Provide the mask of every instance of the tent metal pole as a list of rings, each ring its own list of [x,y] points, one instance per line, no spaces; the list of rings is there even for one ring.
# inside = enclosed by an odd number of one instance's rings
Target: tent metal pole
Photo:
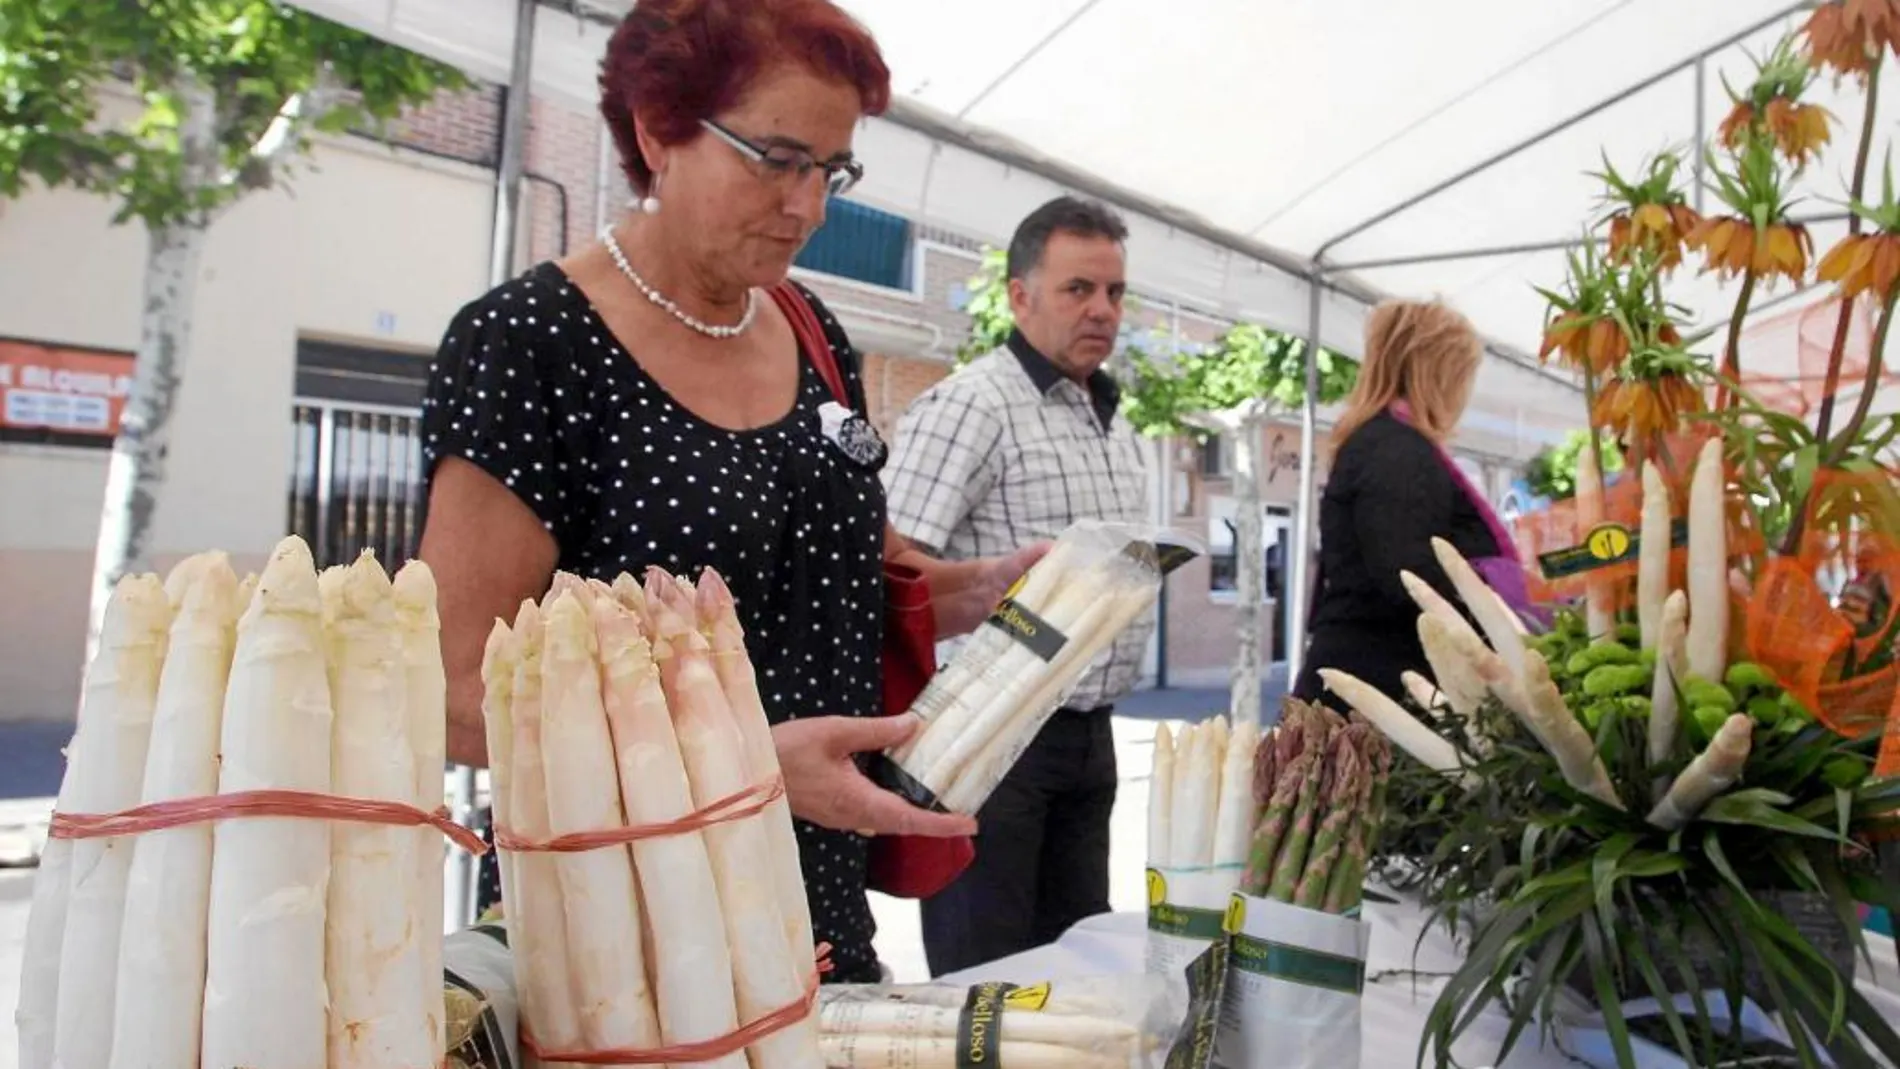
[[[1499,257],[1541,252],[1567,250],[1583,244],[1583,238],[1568,239],[1456,250],[1329,265],[1328,270],[1334,272],[1361,271],[1472,259]],[[1595,239],[1599,245],[1603,239]]]
[[[1311,259],[1318,266],[1333,248],[1502,163],[1672,77],[1705,62],[1706,58],[1736,44],[1809,6],[1806,2],[1793,4],[1702,50],[1502,150],[1356,225],[1322,244]]]
[[[1695,66],[1695,105],[1694,120],[1692,205],[1698,216],[1704,211],[1707,156],[1705,151],[1707,111],[1706,73],[1707,63],[1706,57],[1698,57]]]
[[[1304,353],[1305,388],[1301,414],[1301,451],[1295,516],[1294,549],[1290,583],[1286,593],[1288,688],[1296,684],[1304,662],[1304,648],[1310,622],[1307,617],[1312,598],[1311,583],[1315,520],[1314,489],[1316,478],[1316,430],[1319,386],[1317,357],[1321,346],[1321,319],[1325,285],[1323,276],[1317,270],[1310,279],[1309,331]]]

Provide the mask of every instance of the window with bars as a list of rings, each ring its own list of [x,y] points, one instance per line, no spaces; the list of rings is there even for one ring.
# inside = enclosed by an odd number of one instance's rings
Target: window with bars
[[[291,411],[292,457],[287,506],[289,530],[308,541],[320,567],[349,562],[367,549],[391,568],[414,556],[421,532],[424,493],[419,422],[426,366],[424,357],[305,340],[298,345],[297,394]]]

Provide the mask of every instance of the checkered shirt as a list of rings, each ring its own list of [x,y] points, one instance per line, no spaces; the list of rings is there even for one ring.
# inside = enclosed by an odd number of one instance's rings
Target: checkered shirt
[[[899,423],[893,453],[884,471],[890,521],[903,536],[943,559],[962,560],[1006,554],[1033,542],[1055,538],[1076,521],[1086,519],[1134,523],[1149,523],[1144,457],[1136,433],[1121,415],[1102,417],[1113,392],[1104,397],[1040,364],[1034,377],[1026,366],[1043,359],[1029,350],[1020,356],[1007,346],[972,362],[916,398]],[[1119,637],[1105,656],[1099,657],[1064,704],[1085,711],[1117,702],[1138,683],[1155,616],[1151,610]],[[939,646],[940,662],[953,656],[960,642]]]

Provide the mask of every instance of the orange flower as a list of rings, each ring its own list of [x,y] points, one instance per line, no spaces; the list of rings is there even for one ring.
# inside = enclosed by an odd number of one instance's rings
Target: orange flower
[[[1574,367],[1587,367],[1599,376],[1618,369],[1629,356],[1629,341],[1616,321],[1603,317],[1591,317],[1571,312],[1558,315],[1547,328],[1539,357],[1546,360],[1554,352],[1559,354],[1565,364]]]
[[[1866,292],[1883,299],[1894,292],[1900,281],[1900,235],[1879,233],[1870,235],[1848,235],[1822,258],[1816,271],[1819,281],[1839,283],[1841,299],[1850,301]]]
[[[1606,382],[1597,396],[1592,412],[1592,422],[1631,442],[1648,441],[1677,431],[1686,415],[1701,411],[1703,407],[1703,395],[1682,374],[1666,373],[1654,378],[1628,380],[1618,378]]]
[[[1705,271],[1715,271],[1724,278],[1749,271],[1765,280],[1781,274],[1797,285],[1803,281],[1812,251],[1812,240],[1806,228],[1796,224],[1774,224],[1759,232],[1747,220],[1727,216],[1704,219],[1685,239],[1686,247],[1705,254]]]
[[[1863,76],[1870,70],[1872,58],[1884,48],[1900,53],[1900,0],[1835,0],[1816,9],[1804,27],[1809,53],[1816,63],[1832,68],[1839,74]]]
[[[1769,101],[1765,109],[1758,109],[1748,100],[1739,100],[1721,125],[1718,136],[1725,147],[1736,149],[1758,124],[1766,131],[1782,154],[1799,166],[1803,166],[1831,141],[1830,114],[1823,108],[1777,96]]]
[[[1653,249],[1657,255],[1656,268],[1666,271],[1681,263],[1683,239],[1702,221],[1694,210],[1683,204],[1645,203],[1612,217],[1610,221],[1609,248],[1610,260],[1626,264],[1634,250],[1645,248]]]

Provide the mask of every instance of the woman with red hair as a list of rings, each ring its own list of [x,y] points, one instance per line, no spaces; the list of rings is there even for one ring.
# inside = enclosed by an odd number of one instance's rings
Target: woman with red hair
[[[637,201],[596,243],[557,263],[544,263],[466,306],[450,325],[431,374],[423,422],[429,505],[420,553],[437,575],[449,688],[451,759],[485,765],[479,671],[484,639],[495,618],[511,619],[522,599],[542,597],[557,569],[604,579],[658,565],[684,575],[715,567],[732,586],[775,736],[797,825],[816,937],[833,945],[834,982],[878,979],[866,890],[867,834],[972,835],[972,821],[917,809],[869,783],[852,757],[903,741],[911,718],[880,718],[885,560],[913,565],[929,580],[940,634],[970,631],[1034,557],[944,564],[915,553],[889,530],[878,473],[885,450],[865,420],[859,358],[835,319],[803,289],[828,352],[805,352],[787,312],[765,292],[783,282],[801,245],[824,222],[827,198],[847,192],[863,174],[851,144],[861,120],[888,105],[890,76],[872,38],[828,0],[641,0],[614,33],[601,69],[601,108]]]

